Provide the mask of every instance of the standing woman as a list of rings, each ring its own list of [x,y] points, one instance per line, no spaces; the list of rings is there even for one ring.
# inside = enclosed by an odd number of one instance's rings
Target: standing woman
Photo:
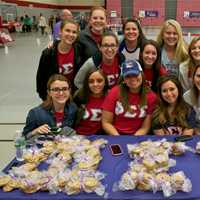
[[[156,95],[146,87],[144,76],[142,69],[140,65],[137,61],[132,60],[124,62],[122,66],[122,73],[123,81],[119,85],[112,88],[105,99],[103,106],[102,119],[102,125],[104,130],[107,134],[114,135],[144,135],[148,133],[150,129],[151,125],[151,115],[154,109],[156,102]]]
[[[105,32],[102,37],[100,44],[99,52],[98,50],[95,54],[95,55],[88,59],[82,66],[78,72],[75,78],[74,83],[75,84],[77,88],[81,88],[83,85],[84,80],[86,75],[90,69],[94,68],[98,69],[102,69],[103,73],[107,76],[108,82],[110,88],[116,85],[118,81],[121,71],[121,65],[124,61],[125,59],[123,55],[123,54],[118,53],[118,47],[119,45],[117,36],[112,32]]]
[[[26,124],[23,130],[23,135],[27,138],[31,137],[35,135],[44,134],[51,132],[50,128],[53,127],[62,127],[60,128],[69,127],[73,127],[75,120],[77,108],[75,104],[72,102],[71,97],[71,93],[70,84],[68,80],[65,76],[59,74],[55,74],[50,77],[50,78],[47,84],[47,99],[40,105],[30,110],[26,119]]]
[[[183,96],[186,102],[191,105],[196,112],[196,126],[195,133],[199,135],[200,135],[200,65],[198,65],[195,69],[193,75],[193,84],[191,88],[186,92],[185,92]]]
[[[140,47],[141,47],[143,40],[144,42],[145,37],[143,33],[142,29],[138,20],[130,18],[131,19],[127,19],[123,25],[123,29],[124,37],[123,41],[121,42],[119,48],[119,52],[120,52],[125,56],[126,60],[138,60],[139,58]]]
[[[107,20],[106,11],[103,7],[98,6],[92,8],[89,15],[89,23],[87,27],[83,30],[81,31],[79,39],[79,43],[80,43],[82,48],[80,49],[82,50],[81,54],[83,58],[83,62],[84,62],[89,58],[95,54],[98,50],[98,48],[102,38],[102,35],[105,29],[107,24]]]
[[[78,134],[85,135],[98,134],[102,134],[101,119],[102,109],[102,105],[108,90],[108,82],[106,77],[101,70],[93,68],[89,72],[86,76],[83,85],[83,87],[75,93],[74,102],[78,105],[79,109],[77,116],[76,130]]]
[[[37,72],[36,82],[37,86],[37,91],[41,99],[44,100],[46,99],[47,91],[46,85],[48,80],[51,75],[57,73],[62,74],[68,78],[71,82],[74,78],[74,77],[80,66],[81,60],[80,48],[76,40],[78,36],[79,26],[77,23],[72,20],[64,20],[66,21],[62,21],[61,26],[60,32],[61,40],[54,43],[54,44],[51,48],[47,48],[43,51],[41,56],[40,59],[39,66]],[[72,91],[73,89],[73,84],[72,86]]]
[[[148,87],[149,87],[154,91],[158,90],[157,89],[157,81],[159,77],[165,75],[166,73],[165,69],[161,66],[161,55],[160,48],[157,42],[153,40],[145,40],[141,46],[140,50],[139,61],[143,70],[146,82]]]
[[[189,46],[188,50],[189,56],[188,60],[180,64],[180,68],[179,79],[184,90],[185,91],[189,90],[192,86],[192,75],[195,69],[195,65],[196,66],[200,64],[200,37],[194,37]]]
[[[175,20],[171,19],[170,19],[166,21],[165,21],[158,35],[157,40],[157,41],[161,48],[161,63],[166,70],[168,74],[174,75],[178,77],[179,69],[179,64],[184,61],[188,58],[187,48],[183,38],[182,31],[180,24]]]
[[[190,105],[186,103],[183,98],[183,91],[180,83],[177,78],[177,77],[169,75],[167,76],[161,77],[158,84],[158,90],[159,104],[155,111],[154,111],[152,119],[152,127],[154,134],[159,135],[173,134],[186,135],[192,135],[194,131],[195,123],[195,112]]]

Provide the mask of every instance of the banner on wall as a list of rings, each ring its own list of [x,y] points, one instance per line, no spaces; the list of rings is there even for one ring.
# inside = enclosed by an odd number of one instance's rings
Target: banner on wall
[[[140,10],[139,12],[139,16],[140,18],[151,17],[158,17],[158,11],[156,10]]]
[[[184,15],[183,13],[184,18],[192,18],[197,17],[195,18],[200,18],[200,11],[184,11]]]

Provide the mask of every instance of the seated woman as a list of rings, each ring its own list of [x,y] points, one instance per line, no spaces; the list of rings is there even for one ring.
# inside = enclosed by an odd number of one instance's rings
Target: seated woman
[[[80,90],[77,91],[74,98],[74,102],[78,105],[79,109],[77,116],[76,130],[78,134],[84,135],[88,135],[102,133],[101,123],[102,105],[103,102],[108,89],[108,82],[105,76],[101,70],[93,68],[89,72],[86,77],[84,81],[83,86]]]
[[[158,90],[157,89],[157,81],[159,77],[164,75],[167,74],[167,73],[163,67],[161,65],[161,53],[160,48],[157,42],[153,40],[145,40],[142,44],[140,48],[139,61],[143,70],[147,85],[148,86],[154,91]]]
[[[47,99],[40,105],[30,110],[27,117],[26,122],[26,124],[23,130],[23,135],[27,138],[31,137],[38,134],[46,134],[50,132],[51,132],[51,127],[60,127],[62,128],[67,126],[69,127],[73,127],[75,119],[77,108],[75,104],[71,101],[70,86],[70,84],[68,80],[65,76],[59,74],[55,74],[50,77],[50,78],[47,84]]]
[[[193,84],[191,89],[186,92],[185,92],[183,96],[186,102],[191,105],[196,112],[196,124],[195,133],[199,135],[200,133],[200,65],[198,65],[195,69],[192,78]]]
[[[154,134],[159,135],[171,134],[188,135],[192,135],[194,131],[195,123],[195,112],[189,104],[187,104],[184,100],[182,96],[183,94],[183,90],[180,83],[176,77],[168,75],[169,76],[161,77],[158,83],[158,96],[160,101],[158,106],[154,112],[152,118],[152,127]]]
[[[151,124],[151,115],[154,109],[156,102],[156,95],[146,87],[144,76],[141,66],[138,62],[133,60],[129,60],[122,64],[122,79],[123,79],[119,85],[112,88],[105,99],[103,106],[102,119],[102,125],[104,130],[107,134],[114,135],[121,135],[119,134],[128,135],[143,135],[147,134],[150,128]]]
[[[100,51],[99,51],[93,56],[86,61],[82,66],[76,75],[74,82],[75,86],[80,89],[83,85],[83,81],[84,81],[86,75],[90,69],[94,68],[98,69],[102,69],[103,73],[107,76],[108,82],[110,88],[116,85],[118,81],[120,74],[120,70],[122,62],[125,60],[124,54],[118,53],[118,47],[119,45],[117,36],[113,33],[111,32],[107,32],[103,34],[102,39],[100,45]]]

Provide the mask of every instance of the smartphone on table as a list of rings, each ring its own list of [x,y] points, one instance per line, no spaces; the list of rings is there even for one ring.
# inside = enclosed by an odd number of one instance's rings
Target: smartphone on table
[[[118,144],[112,144],[111,143],[110,148],[112,155],[116,156],[124,154],[123,153],[121,146]]]

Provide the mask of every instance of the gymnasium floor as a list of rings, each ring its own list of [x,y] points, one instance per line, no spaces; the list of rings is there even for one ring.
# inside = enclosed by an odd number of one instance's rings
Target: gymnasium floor
[[[8,44],[8,54],[5,54],[5,50],[4,47],[0,46],[0,92],[1,90],[0,99],[0,144],[1,148],[0,153],[0,170],[14,157],[15,153],[14,144],[12,140],[14,139],[16,130],[19,130],[23,128],[26,116],[29,109],[39,104],[40,100],[37,95],[36,91],[35,82],[36,72],[38,65],[41,52],[46,46],[50,37],[41,37],[39,33],[32,33],[26,34],[18,33],[13,36],[15,41]]]

